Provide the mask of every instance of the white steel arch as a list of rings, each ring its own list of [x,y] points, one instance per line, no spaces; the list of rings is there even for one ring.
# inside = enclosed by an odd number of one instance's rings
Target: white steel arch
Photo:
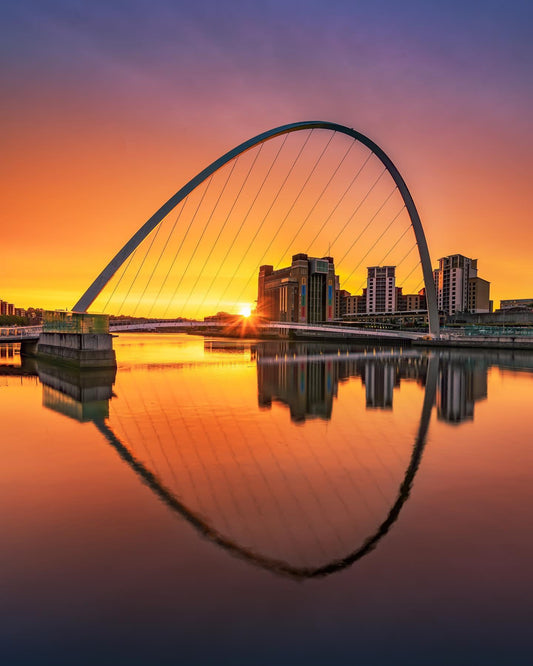
[[[404,201],[415,235],[422,267],[427,303],[430,335],[439,336],[439,318],[433,273],[427,243],[420,218],[412,197],[403,178],[390,158],[376,143],[356,130],[340,124],[324,121],[303,121],[280,126],[262,133],[237,146],[212,163],[191,180],[174,195],[135,233],[107,265],[73,307],[73,312],[86,312],[91,305],[116,272],[150,233],[180,202],[209,177],[233,159],[252,148],[278,136],[297,131],[317,129],[323,129],[341,133],[351,137],[366,146],[383,164],[393,179]]]

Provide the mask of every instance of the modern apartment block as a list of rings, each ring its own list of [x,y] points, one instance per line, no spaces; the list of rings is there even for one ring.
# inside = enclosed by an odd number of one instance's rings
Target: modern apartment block
[[[333,320],[336,316],[335,277],[334,261],[331,257],[314,258],[302,253],[293,255],[291,266],[274,271],[272,265],[262,265],[259,271],[257,313],[273,321],[280,321],[306,323],[315,323]]]
[[[367,268],[366,312],[369,313],[384,313],[395,312],[396,306],[395,266],[376,266]]]
[[[490,282],[478,277],[477,259],[472,259],[459,254],[454,254],[439,259],[439,267],[433,271],[437,293],[438,309],[445,314],[452,315],[458,312],[491,312],[490,291]]]
[[[427,310],[426,296],[424,288],[415,294],[403,294],[402,288],[394,286],[395,279],[394,275],[395,269],[394,265],[386,267],[369,267],[368,270],[371,275],[367,280],[367,287],[363,289],[362,295],[352,295],[344,289],[337,289],[336,294],[336,316],[341,319],[347,316],[351,318],[355,315],[386,313],[423,312]],[[375,309],[367,310],[369,302]],[[394,295],[391,294],[391,284],[394,289]]]

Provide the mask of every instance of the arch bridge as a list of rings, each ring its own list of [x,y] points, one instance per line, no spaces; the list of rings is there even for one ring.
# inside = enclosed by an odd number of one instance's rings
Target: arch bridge
[[[344,135],[363,145],[373,156],[377,157],[393,181],[402,198],[416,240],[426,294],[430,335],[439,336],[439,319],[435,287],[430,257],[426,239],[420,218],[413,199],[405,182],[398,169],[383,149],[361,132],[340,124],[326,121],[304,121],[283,125],[264,132],[240,144],[210,164],[173,195],[166,203],[140,227],[105,267],[73,307],[74,312],[86,312],[95,300],[117,272],[126,263],[141,244],[181,202],[227,164],[233,162],[246,152],[275,138],[302,131],[325,130],[330,133]]]
[[[201,279],[209,259],[217,260],[215,249],[218,241],[227,247],[224,257],[213,270],[214,274],[208,287],[203,288],[203,303],[211,292],[214,282],[218,283],[223,264],[227,260],[231,263],[230,249],[239,250],[237,239],[249,217],[253,234],[252,238],[237,264],[231,279],[239,278],[239,270],[248,251],[259,247],[262,256],[252,272],[245,287],[257,276],[257,269],[265,257],[270,259],[269,251],[291,213],[298,210],[304,192],[311,190],[307,199],[315,198],[311,208],[298,224],[298,228],[280,260],[296,249],[294,243],[303,227],[320,206],[321,198],[331,185],[355,144],[368,155],[358,170],[350,164],[345,168],[356,171],[348,186],[322,222],[310,245],[322,234],[322,246],[326,240],[324,236],[332,223],[337,221],[341,203],[364,171],[371,157],[381,170],[376,179],[372,176],[368,189],[350,214],[333,241],[343,252],[349,243],[348,249],[342,256],[342,261],[381,214],[393,215],[388,211],[394,196],[401,199],[401,207],[365,253],[356,247],[356,259],[348,258],[349,278],[366,261],[378,241],[389,236],[391,227],[401,214],[407,213],[408,225],[377,265],[382,265],[410,228],[416,241],[407,254],[416,248],[418,252],[418,261],[414,268],[421,266],[428,312],[429,332],[432,337],[439,337],[439,318],[434,280],[428,246],[418,211],[407,186],[398,169],[383,149],[361,132],[340,124],[326,121],[305,121],[282,125],[266,131],[240,144],[217,159],[195,176],[164,203],[132,236],[108,263],[72,308],[73,313],[86,313],[110,282],[115,284],[104,310],[123,279],[126,286],[129,282],[125,277],[138,250],[145,240],[150,239],[146,252],[137,254],[140,264],[134,271],[121,306],[129,302],[128,298],[133,286],[144,270],[148,272],[147,282],[141,290],[134,312],[127,313],[135,317],[136,308],[143,302],[156,301],[173,280],[170,276],[175,264],[186,266],[176,284],[165,314],[177,293],[184,297],[187,282],[194,282],[182,307],[186,307]],[[296,321],[279,322],[274,320],[263,326],[271,329],[289,331],[304,331],[320,335],[414,339],[425,334],[400,331],[357,329],[347,326],[329,325],[332,323],[300,318]],[[276,151],[259,188],[233,237],[223,237],[229,217],[239,204],[239,198],[247,182],[253,181],[252,171],[264,146],[278,137],[282,140],[281,147]],[[267,212],[262,217],[254,208],[258,197],[269,178],[288,137],[299,133],[307,133],[304,141],[271,201],[267,205]],[[287,184],[312,134],[317,130],[329,137],[325,146],[321,148],[312,168],[298,187]],[[361,231],[353,226],[353,222],[360,211],[366,211],[365,207],[375,194],[377,184],[382,181],[385,174],[393,184],[393,189],[381,202],[376,211],[368,207],[369,220]],[[207,212],[199,212],[214,175],[228,165],[229,172],[213,207]],[[170,248],[177,233],[183,233],[168,270],[164,276],[155,297],[150,289],[164,253]],[[255,156],[241,185],[227,194],[226,189],[239,159],[256,147]],[[33,340],[42,333],[35,327],[18,328],[14,327],[0,331],[0,341]],[[159,254],[147,261],[158,234],[168,217],[181,203],[181,207]],[[325,156],[334,137],[340,137],[348,142],[348,148],[333,170]],[[223,197],[230,201],[230,209],[217,233],[207,231]],[[274,205],[292,198],[292,202],[274,233],[271,228],[269,217]],[[164,317],[165,323],[151,322],[146,328],[172,327],[177,329],[193,327],[199,316],[186,317],[193,322],[168,322],[172,317]],[[328,162],[329,176],[325,185],[316,197],[317,185],[311,186],[313,175],[322,168],[324,161]],[[187,225],[178,222],[191,195],[200,198],[195,211]],[[196,238],[188,238],[197,223],[197,213],[200,220],[204,219],[204,225]],[[196,255],[202,243],[206,245],[203,263]],[[111,329],[116,331],[129,329],[116,323]],[[302,290],[302,298],[311,301],[311,288],[308,297]],[[209,326],[208,322],[202,322],[202,326]],[[135,325],[137,330],[145,326]],[[264,236],[257,237],[260,230]],[[191,277],[194,268],[197,274]],[[189,251],[188,259],[183,255]],[[212,234],[217,237],[212,242]],[[328,291],[330,304],[332,297]],[[357,266],[351,266],[358,260]]]

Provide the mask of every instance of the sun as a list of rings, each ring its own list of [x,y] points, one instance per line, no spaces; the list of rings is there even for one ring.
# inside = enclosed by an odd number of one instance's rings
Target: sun
[[[251,306],[249,305],[243,305],[240,310],[239,314],[242,316],[247,318],[251,316]]]

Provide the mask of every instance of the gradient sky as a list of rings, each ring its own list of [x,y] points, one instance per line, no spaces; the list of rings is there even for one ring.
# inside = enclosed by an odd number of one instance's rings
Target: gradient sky
[[[270,127],[299,120],[330,120],[356,128],[380,143],[399,167],[419,208],[434,265],[439,256],[458,252],[479,259],[479,275],[491,281],[496,307],[500,298],[533,297],[531,154],[532,150],[533,48],[530,32],[533,19],[533,5],[529,1],[433,2],[278,0],[249,1],[79,1],[21,0],[3,4],[0,39],[2,102],[0,297],[21,306],[71,307],[119,247],[174,192],[211,161],[240,142]]]

